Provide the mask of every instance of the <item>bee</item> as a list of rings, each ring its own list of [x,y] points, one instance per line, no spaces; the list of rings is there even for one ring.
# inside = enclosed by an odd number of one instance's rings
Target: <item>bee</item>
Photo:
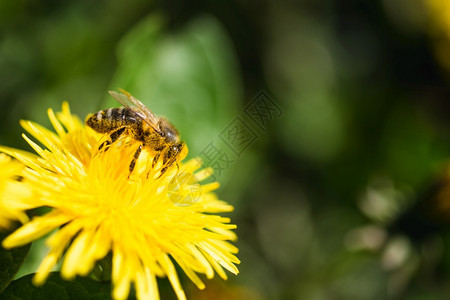
[[[137,149],[129,166],[129,172],[132,173],[143,148],[146,147],[155,153],[152,163],[152,169],[161,157],[163,165],[161,169],[160,176],[164,174],[170,166],[177,162],[179,156],[185,146],[185,142],[181,141],[179,132],[166,118],[157,116],[140,101],[124,90],[119,90],[122,92],[109,91],[109,94],[117,100],[123,107],[102,110],[88,117],[85,122],[87,126],[99,133],[109,134],[109,139],[100,145],[99,150],[105,147],[105,152],[108,146],[118,140],[121,136],[126,135],[142,143]]]

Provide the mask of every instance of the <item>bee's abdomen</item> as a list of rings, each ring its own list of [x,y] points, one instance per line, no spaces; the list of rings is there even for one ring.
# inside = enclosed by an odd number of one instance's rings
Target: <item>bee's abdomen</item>
[[[100,111],[90,116],[86,121],[86,125],[90,127],[96,131],[100,133],[107,133],[111,131],[121,127],[130,125],[135,123],[137,116],[135,112],[129,108],[122,107],[118,108],[112,108],[105,110]]]

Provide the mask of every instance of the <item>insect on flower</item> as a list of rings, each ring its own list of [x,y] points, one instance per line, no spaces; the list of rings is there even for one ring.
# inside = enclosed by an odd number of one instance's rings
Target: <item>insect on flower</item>
[[[4,198],[11,202],[3,202],[25,216],[24,210],[45,207],[51,210],[31,219],[5,216],[10,220],[19,219],[24,224],[2,241],[2,246],[7,249],[25,245],[51,232],[46,241],[49,251],[42,261],[33,279],[33,284],[39,286],[45,283],[55,265],[61,262],[61,277],[69,281],[79,276],[87,276],[111,254],[111,270],[101,268],[103,273],[111,276],[113,299],[127,299],[132,285],[135,289],[137,299],[160,299],[157,278],[167,277],[179,300],[185,300],[186,296],[178,276],[177,265],[200,290],[206,286],[199,274],[210,280],[217,273],[222,279],[227,279],[226,269],[233,274],[240,273],[236,265],[241,262],[236,256],[238,249],[231,242],[237,239],[231,219],[218,214],[232,211],[234,207],[219,199],[215,191],[219,186],[219,182],[201,183],[211,175],[209,168],[201,169],[201,161],[196,158],[183,163],[184,154],[188,151],[187,144],[175,159],[179,169],[171,168],[157,178],[146,175],[147,165],[152,163],[155,155],[167,156],[167,149],[155,150],[144,140],[138,140],[132,135],[138,126],[150,126],[143,118],[136,115],[140,110],[126,111],[126,106],[119,115],[119,109],[97,113],[98,118],[107,119],[108,114],[115,115],[109,122],[119,124],[105,132],[110,141],[104,145],[106,151],[97,151],[105,139],[83,123],[79,118],[71,114],[68,103],[64,103],[61,112],[55,113],[49,108],[48,115],[56,133],[32,121],[20,121],[28,134],[23,136],[37,154],[0,145],[0,151],[14,158],[23,165],[6,177],[14,180],[20,176],[18,183],[26,193],[23,200],[15,193],[8,192]],[[111,141],[110,132],[122,127],[129,136]],[[134,159],[136,164],[134,174],[135,180],[129,180],[126,175],[130,173],[130,162]],[[141,160],[134,158],[137,149],[142,144]],[[144,125],[133,125],[132,117]],[[15,184],[11,189],[20,193],[20,188]],[[192,193],[192,188],[198,189],[200,193]],[[147,127],[151,135],[157,135]],[[117,121],[118,116],[122,116],[122,121]],[[165,167],[171,159],[167,157]],[[0,166],[3,166],[0,154]],[[38,143],[27,136],[32,136]]]
[[[86,125],[100,133],[109,133],[109,139],[100,145],[99,150],[108,147],[122,136],[125,135],[129,136],[142,143],[134,154],[134,156],[129,166],[130,175],[131,174],[144,146],[155,153],[152,163],[152,169],[155,165],[161,156],[163,165],[160,174],[164,174],[170,166],[176,162],[185,145],[181,139],[178,131],[165,117],[157,116],[140,101],[124,90],[120,92],[108,91],[118,102],[124,106],[119,108],[110,108],[106,110],[99,111],[86,119]]]

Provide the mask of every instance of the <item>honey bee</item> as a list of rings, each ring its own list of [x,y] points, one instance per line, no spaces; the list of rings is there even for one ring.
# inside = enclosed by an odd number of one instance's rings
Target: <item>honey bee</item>
[[[109,94],[117,100],[124,107],[106,109],[98,112],[88,117],[85,123],[94,130],[99,133],[109,133],[109,139],[100,145],[99,150],[105,147],[105,149],[123,135],[128,135],[141,143],[134,155],[129,167],[130,174],[132,173],[143,148],[146,147],[155,153],[152,163],[152,169],[161,157],[163,165],[161,169],[160,176],[166,172],[168,168],[176,162],[186,144],[181,140],[178,130],[164,117],[157,116],[151,111],[140,101],[124,90],[119,90],[122,92],[109,91]]]

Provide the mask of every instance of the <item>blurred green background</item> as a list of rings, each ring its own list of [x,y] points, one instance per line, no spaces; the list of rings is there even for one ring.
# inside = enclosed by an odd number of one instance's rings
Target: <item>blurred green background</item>
[[[181,274],[189,299],[444,299],[450,295],[450,217],[447,166],[450,150],[450,5],[444,0],[395,0],[353,1],[334,0],[190,1],[72,1],[2,0],[0,6],[0,108],[3,113],[0,123],[0,144],[29,149],[20,136],[19,119],[30,119],[50,126],[46,113],[48,106],[58,111],[63,100],[69,100],[72,111],[84,119],[88,113],[118,105],[106,91],[123,87],[158,114],[167,116],[180,131],[190,150],[190,157],[200,156],[216,170],[216,179],[221,182],[220,197],[236,206],[231,219],[238,225],[240,274],[224,282],[219,279],[207,282],[206,290],[200,292]],[[20,275],[33,272],[43,247],[36,244]],[[163,299],[174,299],[169,283],[160,280]]]

